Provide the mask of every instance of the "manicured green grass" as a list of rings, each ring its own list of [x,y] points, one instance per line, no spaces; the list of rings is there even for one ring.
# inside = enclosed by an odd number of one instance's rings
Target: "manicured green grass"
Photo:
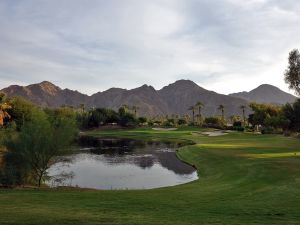
[[[67,189],[53,190],[49,189],[35,190],[0,190],[0,224],[140,224],[294,224],[300,224],[300,140],[276,135],[261,135],[234,133],[217,137],[208,137],[195,133],[196,129],[180,129],[176,131],[154,131],[147,129],[136,129],[127,131],[94,131],[89,134],[104,136],[121,136],[141,138],[160,138],[185,139],[194,141],[196,145],[183,147],[178,153],[178,157],[187,162],[195,165],[198,169],[200,179],[191,183],[172,187],[149,190],[131,191],[106,191]]]

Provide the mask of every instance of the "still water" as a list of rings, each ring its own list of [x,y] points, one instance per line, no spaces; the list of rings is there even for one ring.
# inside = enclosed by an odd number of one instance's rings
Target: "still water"
[[[186,183],[198,179],[196,170],[192,167],[184,163],[177,158],[175,153],[176,149],[189,143],[162,141],[146,141],[130,139],[97,138],[87,137],[82,137],[80,141],[80,147],[70,155],[60,157],[58,161],[49,168],[48,175],[52,178],[47,182],[51,187],[60,186],[72,186],[85,188],[106,189],[147,189],[170,186]]]

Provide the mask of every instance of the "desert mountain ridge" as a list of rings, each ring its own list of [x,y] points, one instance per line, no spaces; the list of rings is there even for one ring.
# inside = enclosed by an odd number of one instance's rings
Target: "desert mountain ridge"
[[[68,105],[76,107],[83,103],[87,108],[96,107],[103,107],[116,109],[125,104],[138,107],[138,114],[145,116],[153,116],[170,114],[175,114],[179,115],[190,114],[188,108],[200,101],[205,105],[202,112],[206,116],[221,114],[217,108],[221,104],[225,106],[225,112],[226,116],[235,115],[240,115],[241,111],[240,106],[243,105],[247,106],[252,101],[268,103],[282,104],[295,101],[296,97],[285,92],[274,86],[264,84],[249,92],[243,92],[226,95],[207,90],[199,86],[191,80],[179,80],[166,86],[159,90],[147,85],[132,89],[112,88],[102,92],[98,92],[90,96],[70,89],[62,89],[48,81],[44,81],[40,83],[24,86],[12,85],[0,91],[9,96],[21,96],[43,107],[58,107],[62,105]],[[247,109],[246,113],[250,113],[249,109]]]
[[[238,97],[252,102],[267,103],[280,104],[284,104],[288,102],[291,103],[295,101],[296,97],[290,94],[285,92],[274,86],[269,84],[263,84],[248,92],[245,92],[233,93],[228,96]]]

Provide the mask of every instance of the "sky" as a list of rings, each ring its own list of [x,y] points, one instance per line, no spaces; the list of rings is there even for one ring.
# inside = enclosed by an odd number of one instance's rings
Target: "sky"
[[[288,91],[288,85],[284,83],[283,74],[288,65],[287,58],[291,49],[300,48],[300,0],[294,0],[137,0],[0,0],[0,89],[13,84],[26,85],[47,80],[63,88],[67,88],[90,94],[113,87],[118,87],[130,89],[146,84],[151,85],[157,89],[181,79],[190,79],[204,88],[225,94],[242,91],[248,91],[262,84],[267,83],[275,85],[283,90]]]

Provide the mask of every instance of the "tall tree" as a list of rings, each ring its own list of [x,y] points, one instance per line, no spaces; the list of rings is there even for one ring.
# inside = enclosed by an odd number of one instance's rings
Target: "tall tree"
[[[195,108],[196,110],[195,106],[191,106],[187,109],[192,111],[192,119],[194,125],[195,119]]]
[[[245,112],[246,106],[245,105],[241,105],[240,108],[241,110],[242,108],[242,113],[243,117],[244,127],[246,125],[246,121]]]
[[[11,117],[16,124],[17,129],[19,132],[22,126],[23,126],[25,122],[29,121],[32,117],[32,112],[37,109],[37,106],[36,106],[32,103],[18,96],[18,97],[9,98],[8,103],[11,107],[12,108],[8,109],[8,112]]]
[[[285,81],[288,85],[289,83],[289,88],[295,90],[296,95],[300,95],[300,54],[298,50],[299,49],[293,49],[289,54],[288,63],[289,63],[288,67],[285,72],[284,77],[285,75]]]
[[[218,110],[220,110],[222,114],[222,120],[224,121],[225,116],[224,115],[224,109],[225,109],[224,105],[220,104],[222,105],[219,105]]]
[[[129,108],[130,107],[126,104],[124,104],[121,106],[124,110],[126,114],[127,112]]]
[[[79,106],[79,108],[80,108],[82,113],[86,112],[85,111],[85,104],[81,103]]]
[[[137,112],[139,109],[139,107],[134,105],[133,107],[132,105],[132,109],[134,113],[135,117],[137,117]]]
[[[287,127],[291,130],[299,132],[300,130],[300,99],[298,99],[292,104],[288,103],[282,108],[283,110],[284,115],[289,121],[289,127]]]
[[[200,123],[202,115],[201,114],[201,110],[204,106],[204,104],[202,102],[198,101],[195,106],[196,107],[198,108],[199,118],[199,123]]]
[[[252,103],[249,105],[253,112],[253,114],[250,114],[249,117],[249,124],[250,122],[253,126],[258,125],[265,126],[266,124],[266,119],[270,117],[275,117],[279,115],[280,115],[281,107],[276,105],[266,104]]]
[[[41,110],[36,110],[32,113],[32,117],[30,121],[26,121],[22,127],[20,132],[15,138],[15,135],[8,136],[5,142],[5,145],[9,153],[14,155],[15,157],[20,158],[30,173],[27,177],[32,177],[38,186],[40,186],[54,157],[64,153],[70,143],[73,139],[76,131],[75,118],[71,118],[64,112],[55,112],[55,118],[50,118],[46,113]]]

